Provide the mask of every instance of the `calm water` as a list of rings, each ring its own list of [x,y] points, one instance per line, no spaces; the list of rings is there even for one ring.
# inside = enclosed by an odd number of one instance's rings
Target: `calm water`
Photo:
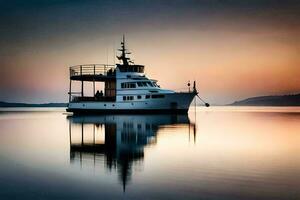
[[[189,115],[172,116],[168,115],[126,115],[86,116],[76,117],[66,115],[63,110],[55,109],[24,109],[19,112],[15,108],[13,113],[6,110],[0,112],[0,199],[104,199],[229,199],[281,199],[300,199],[300,107],[280,108],[242,107],[238,108],[226,107],[198,108],[196,116],[192,107]]]

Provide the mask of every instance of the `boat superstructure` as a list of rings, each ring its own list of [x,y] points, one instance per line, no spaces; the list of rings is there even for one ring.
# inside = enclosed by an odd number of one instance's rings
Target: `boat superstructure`
[[[121,43],[121,55],[116,57],[122,62],[119,64],[114,65],[100,64],[94,64],[71,66],[70,69],[70,77],[69,100],[67,111],[75,113],[83,113],[87,114],[92,113],[187,113],[190,105],[197,92],[195,86],[192,91],[184,92],[177,92],[160,88],[156,80],[150,79],[146,76],[144,71],[145,67],[142,65],[137,65],[133,63],[127,55],[130,54],[125,47],[125,39],[123,35],[123,40]],[[93,82],[93,95],[87,96],[84,92],[84,82]],[[80,92],[72,92],[72,82],[77,81],[81,82],[81,88]],[[98,82],[104,83],[104,91],[99,92],[94,85]]]

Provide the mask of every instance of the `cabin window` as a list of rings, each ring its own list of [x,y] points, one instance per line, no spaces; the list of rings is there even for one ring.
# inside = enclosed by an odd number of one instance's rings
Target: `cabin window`
[[[130,88],[136,88],[136,84],[134,83],[130,83],[129,86],[130,84]]]
[[[146,95],[145,98],[148,99],[150,98],[150,95]]]
[[[138,94],[137,99],[141,99],[141,96],[139,95]]]
[[[155,94],[157,95],[152,95],[152,98],[164,98],[166,96],[161,94]]]
[[[119,66],[120,72],[136,72],[143,73],[144,71],[144,66],[140,65],[129,65],[125,66]]]
[[[141,82],[137,82],[138,87],[155,87],[155,86],[152,82],[148,81],[147,82],[145,81]]]
[[[126,72],[127,69],[124,67],[119,67],[120,72]]]
[[[139,66],[138,69],[139,74],[140,73],[144,73],[144,66]]]
[[[136,83],[132,83],[128,82],[129,83],[121,83],[121,88],[136,88]]]
[[[149,125],[151,124],[146,124],[145,128],[148,132],[149,131],[151,126]]]
[[[140,124],[138,124],[137,127],[139,130],[142,129],[142,125]]]
[[[134,70],[133,66],[128,66],[127,71],[130,72],[134,72]]]
[[[127,101],[134,100],[134,96],[123,96],[123,101]]]
[[[147,82],[148,86],[153,87],[153,84],[151,82]]]

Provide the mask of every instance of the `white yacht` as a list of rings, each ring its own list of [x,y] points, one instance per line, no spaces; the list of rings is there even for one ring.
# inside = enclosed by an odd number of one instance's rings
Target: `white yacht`
[[[172,90],[163,89],[158,85],[156,80],[150,79],[144,74],[144,66],[134,64],[127,56],[129,53],[125,47],[125,40],[123,35],[123,40],[121,43],[121,55],[116,57],[122,62],[119,64],[114,65],[100,64],[92,64],[72,66],[70,68],[70,77],[69,100],[67,111],[76,114],[85,113],[83,114],[98,113],[187,113],[190,105],[193,99],[197,94],[196,88],[194,83],[193,89],[186,92],[176,92]],[[93,82],[93,95],[88,96],[84,94],[84,82]],[[81,82],[81,90],[75,93],[72,89],[72,81],[77,81]],[[96,91],[95,83],[100,82],[104,83],[104,92],[98,90]]]

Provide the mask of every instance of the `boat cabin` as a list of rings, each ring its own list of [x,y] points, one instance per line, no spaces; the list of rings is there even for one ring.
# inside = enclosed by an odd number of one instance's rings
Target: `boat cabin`
[[[70,77],[69,98],[69,102],[111,102],[128,100],[132,100],[132,96],[127,96],[123,93],[124,91],[131,92],[127,90],[140,87],[139,89],[149,89],[155,92],[158,92],[153,89],[159,89],[159,86],[156,84],[157,80],[150,80],[144,76],[144,65],[136,65],[125,55],[130,54],[125,47],[125,41],[123,37],[123,42],[121,42],[121,55],[116,57],[123,63],[114,65],[102,64],[91,64],[72,66],[70,68]],[[85,95],[85,82],[93,82],[93,95],[89,96]],[[72,88],[72,81],[77,81],[81,82],[81,88],[79,92],[74,92]],[[100,82],[104,83],[104,89],[100,92],[96,88],[96,82]],[[121,95],[117,98],[117,92],[118,90]],[[140,96],[138,94],[137,98],[138,100]]]

